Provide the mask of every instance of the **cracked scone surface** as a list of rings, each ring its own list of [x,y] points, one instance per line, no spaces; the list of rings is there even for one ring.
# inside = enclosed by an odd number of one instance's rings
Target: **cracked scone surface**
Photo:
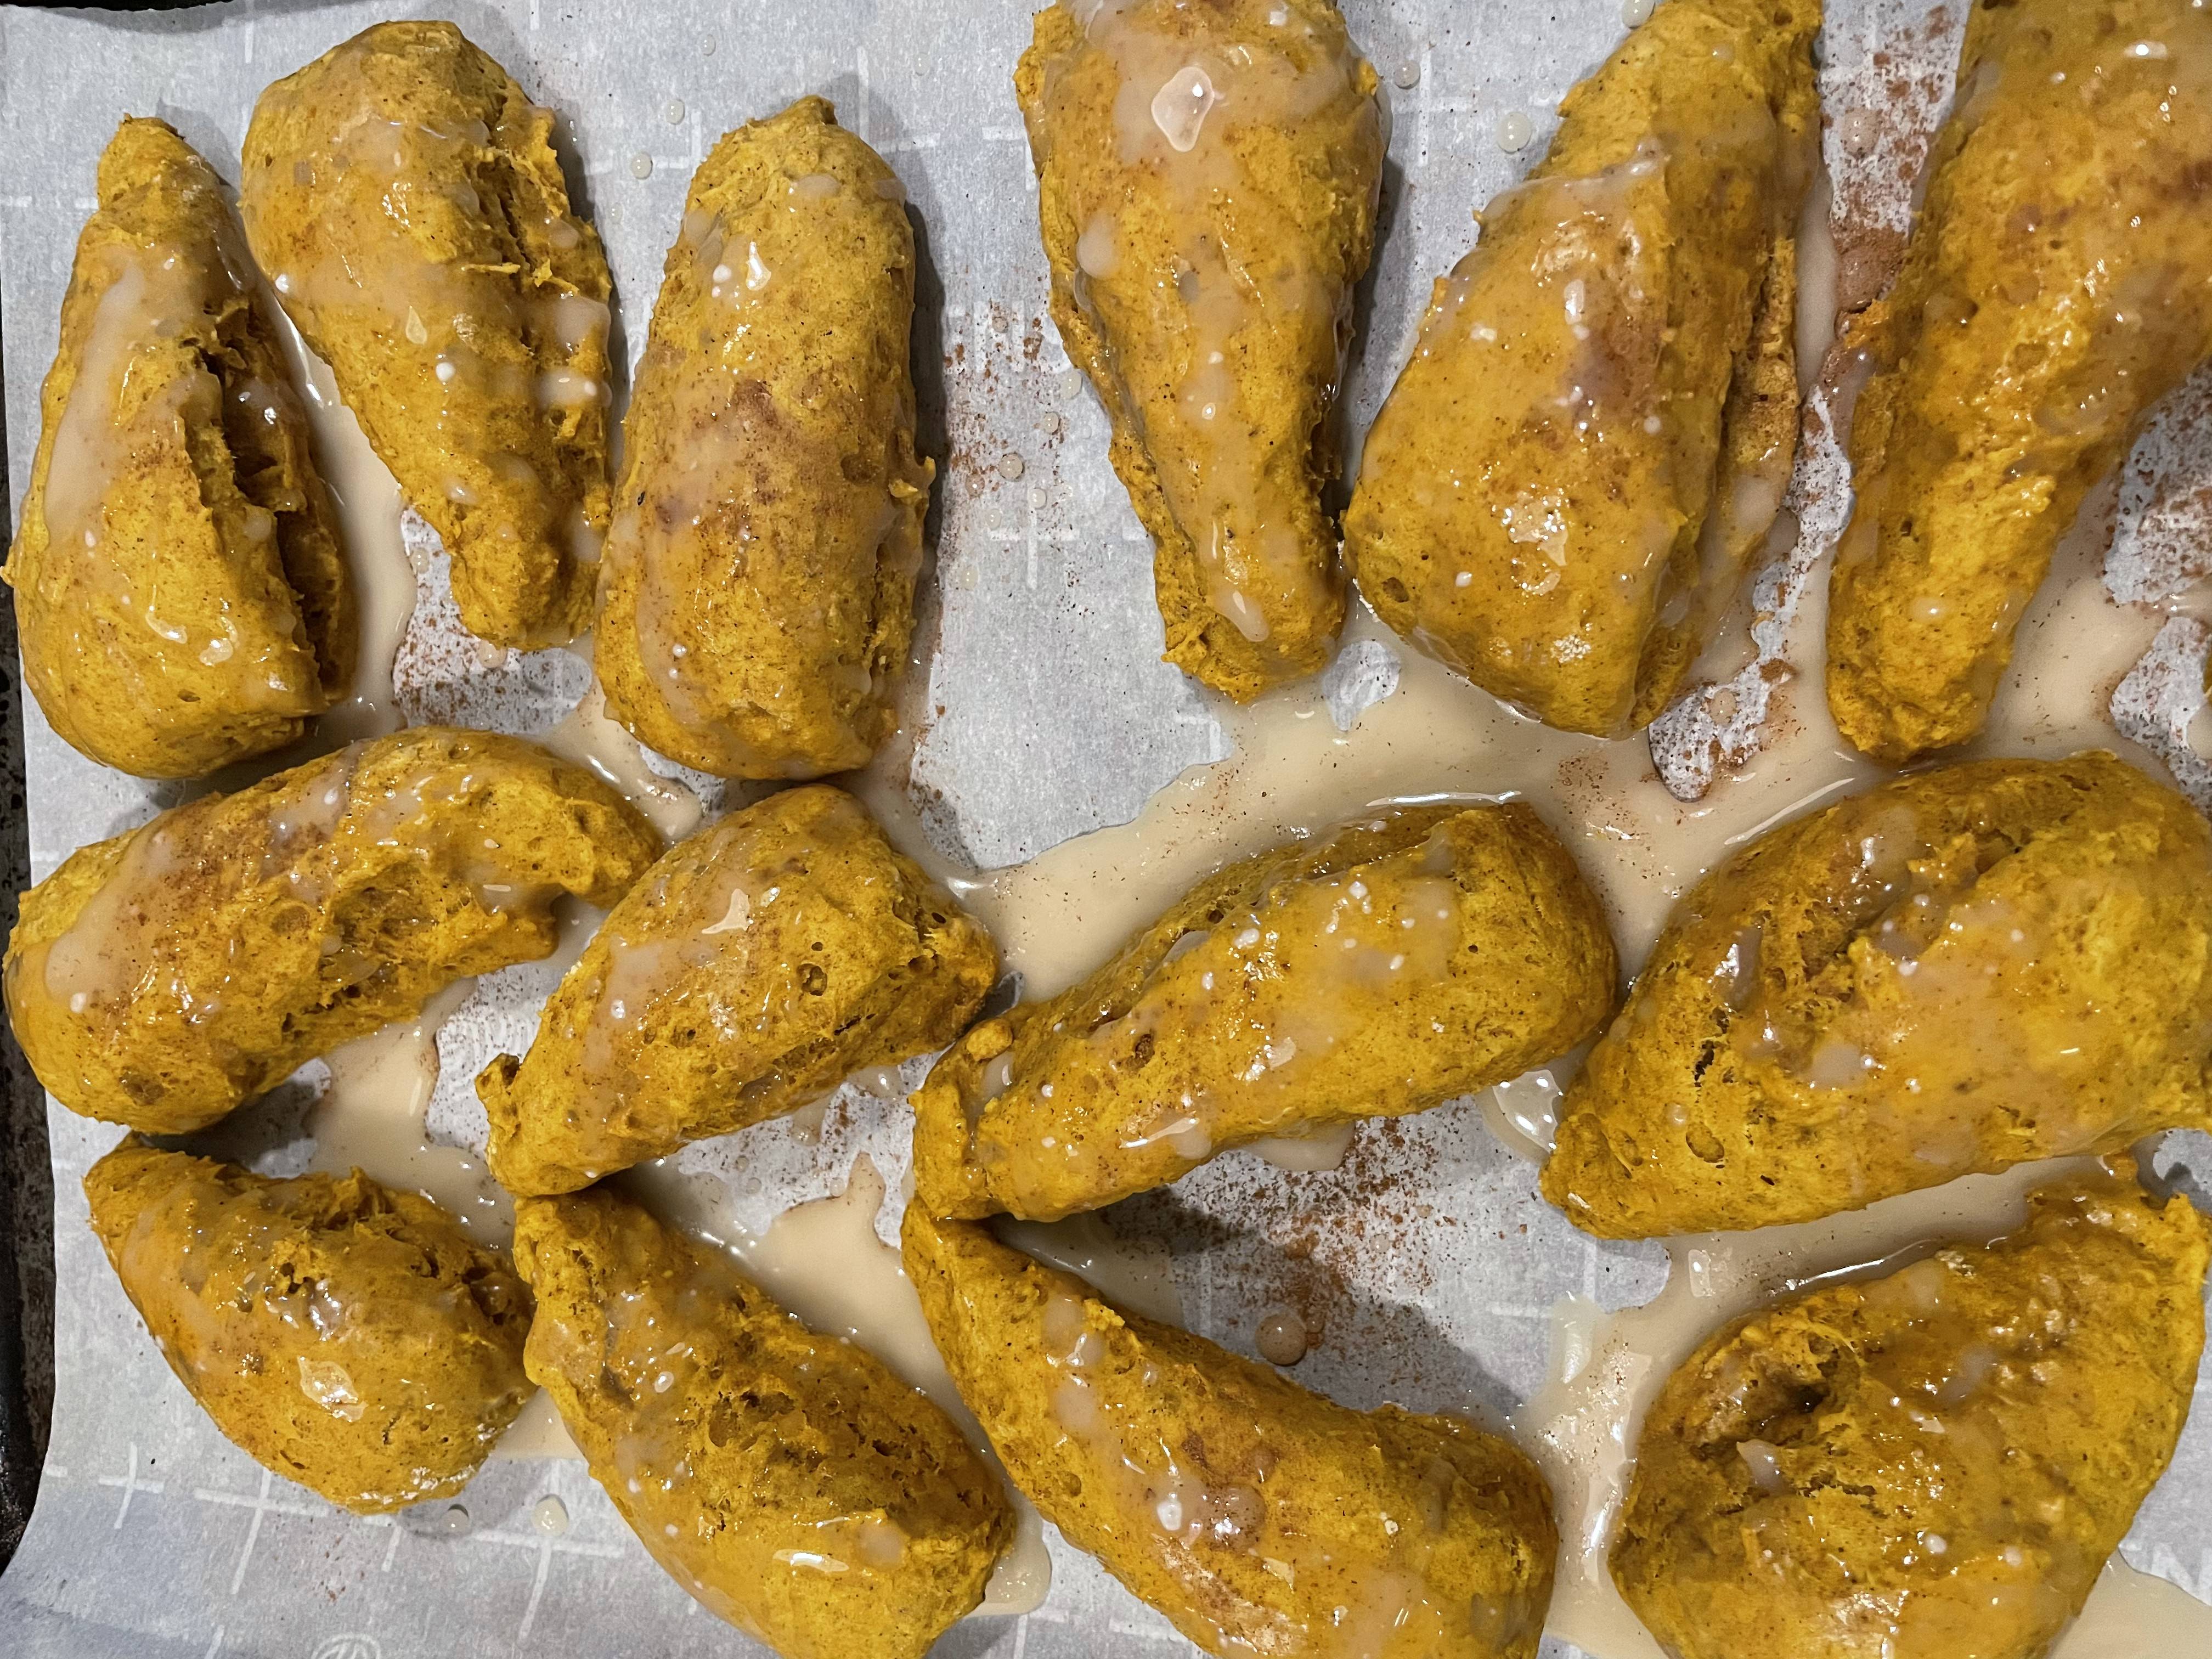
[[[951,1042],[979,1008],[997,976],[997,951],[984,929],[895,848],[854,799],[828,785],[781,791],[700,831],[670,851],[614,908],[545,1007],[527,1057],[499,1056],[477,1079],[490,1123],[489,1167],[508,1190],[535,1194],[576,1190],[605,1174],[795,1109],[824,1095],[856,1070],[901,1061]]]
[[[1353,293],[1371,254],[1384,149],[1376,78],[1328,0],[1129,0],[1098,8],[1056,4],[1039,12],[1015,82],[1039,176],[1042,237],[1052,272],[1051,311],[1070,356],[1090,376],[1114,422],[1111,459],[1155,547],[1155,581],[1168,660],[1242,702],[1327,664],[1345,612],[1334,527],[1320,495],[1339,468],[1328,422],[1352,332]]]
[[[309,431],[237,225],[216,175],[164,122],[125,119],[100,159],[99,205],[79,236],[55,359],[41,391],[41,433],[5,578],[13,585],[26,681],[55,731],[89,758],[143,777],[190,778],[286,745],[349,690],[356,654],[358,621],[333,507],[311,454]]]
[[[1620,1593],[1670,1654],[1701,1659],[2041,1659],[2084,1601],[2172,1455],[2190,1406],[2203,1335],[2203,1290],[2210,1227],[2182,1195],[2159,1203],[2136,1187],[2130,1164],[2118,1180],[2101,1176],[2039,1189],[2022,1230],[1987,1247],[1953,1246],[1881,1279],[1826,1286],[1772,1304],[1718,1331],[1669,1378],[1645,1419],[1611,1567]]]
[[[1894,284],[1845,337],[1875,365],[1856,402],[1850,438],[1856,505],[1832,568],[1827,633],[1827,702],[1843,736],[1890,765],[1967,740],[1979,732],[2011,659],[2015,629],[2090,489],[2123,459],[2148,411],[2212,352],[2212,216],[2204,210],[2212,164],[2212,13],[2185,0],[2120,0],[2090,7],[2060,0],[2021,0],[1971,9],[1954,112],[1930,153],[1925,199]]]
[[[437,532],[453,560],[452,586],[465,626],[495,644],[530,649],[568,641],[586,622],[599,542],[608,528],[609,272],[595,229],[572,210],[551,137],[553,116],[448,22],[379,23],[264,90],[244,140],[240,208],[252,249],[308,345],[328,362],[341,395],[410,504]]]
[[[425,726],[353,746],[227,796],[204,795],[120,836],[82,848],[25,896],[5,959],[5,994],[14,1031],[40,1080],[71,1109],[154,1133],[180,1133],[210,1123],[319,1054],[411,1013],[448,982],[550,954],[557,937],[552,903],[561,893],[611,906],[660,851],[652,828],[608,785],[520,738]]]
[[[548,1389],[595,1478],[654,1559],[710,1611],[790,1659],[918,1659],[945,1628],[978,1605],[991,1570],[1013,1533],[1012,1512],[1000,1482],[943,1411],[857,1345],[809,1331],[714,1251],[689,1242],[610,1186],[517,1205],[515,1261],[538,1301],[525,1358],[531,1378]]]
[[[808,777],[861,766],[896,724],[892,699],[913,630],[913,599],[933,464],[916,457],[910,352],[915,252],[899,180],[867,143],[838,126],[828,102],[812,96],[723,137],[690,181],[682,235],[672,249],[625,424],[624,466],[599,586],[595,659],[611,712],[652,749],[706,771],[737,777]]]
[[[2203,1032],[2212,1025],[2212,830],[2184,799],[2110,755],[2090,751],[2062,762],[1990,760],[1929,772],[1869,791],[1770,833],[1709,876],[1680,901],[1622,1010],[1566,1092],[1542,1191],[1585,1231],[1620,1237],[1744,1228],[1812,1219],[1966,1174],[2063,1154],[2117,1150],[2161,1128],[2212,1127],[2212,1083]]]
[[[319,1173],[274,1181],[214,1160],[155,1148],[133,1135],[94,1165],[83,1182],[93,1228],[165,1359],[226,1437],[269,1469],[356,1513],[383,1513],[459,1491],[531,1395],[522,1363],[531,1298],[501,1254],[477,1244],[453,1216],[417,1194],[386,1188],[355,1170],[343,1179]]]
[[[1793,461],[1798,416],[1794,341],[1796,215],[1815,157],[1820,116],[1809,47],[1822,16],[1817,0],[1665,0],[1563,104],[1558,137],[1531,177],[1488,204],[1477,246],[1434,289],[1415,350],[1367,438],[1346,531],[1346,561],[1364,596],[1389,627],[1491,692],[1564,729],[1614,737],[1650,722],[1674,696],[1733,598],[1779,506]]]
[[[1613,1006],[1617,962],[1601,907],[1565,848],[1526,804],[1402,807],[1230,866],[1199,884],[1089,978],[1050,1000],[1024,1005],[974,1027],[939,1060],[916,1096],[915,1177],[919,1200],[934,1214],[973,1217],[1000,1212],[1049,1220],[1165,1184],[1218,1152],[1267,1136],[1311,1134],[1358,1117],[1407,1114],[1516,1075],[1590,1036]]]
[[[1056,1528],[1209,1654],[1334,1653],[1377,1659],[1534,1659],[1550,1597],[1558,1541],[1548,1491],[1534,1464],[1511,1443],[1452,1417],[1348,1409],[1194,1335],[1114,1308],[1078,1277],[1043,1267],[1000,1243],[979,1223],[933,1221],[916,1203],[903,1224],[904,1258],[940,1352],[963,1400],[981,1422],[1012,1480]]]

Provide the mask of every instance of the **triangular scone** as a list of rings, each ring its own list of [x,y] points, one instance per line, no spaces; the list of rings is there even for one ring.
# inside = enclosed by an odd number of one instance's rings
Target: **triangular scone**
[[[1156,546],[1155,580],[1168,660],[1243,702],[1327,663],[1345,611],[1334,526],[1320,495],[1338,469],[1329,421],[1352,334],[1353,293],[1370,259],[1385,145],[1376,80],[1330,0],[1094,0],[1040,10],[1015,81],[1039,175],[1042,233],[1052,273],[1052,312],[1070,357],[1087,373],[1114,422],[1112,460]]]
[[[610,274],[595,229],[572,210],[552,136],[553,116],[449,21],[396,21],[375,25],[263,91],[244,141],[240,205],[252,248],[307,343],[328,362],[340,394],[410,503],[438,532],[452,558],[452,586],[464,625],[495,644],[527,648],[565,642],[584,624],[611,503],[608,465]]]
[[[14,586],[26,682],[58,734],[91,758],[143,777],[192,778],[289,744],[347,691],[357,653],[357,616],[334,507],[313,461],[308,426],[243,239],[216,173],[166,123],[125,119],[100,160],[100,204],[79,238],[54,363],[41,389],[42,428],[5,577]]]
[[[1382,1659],[1533,1659],[1550,1598],[1558,1541],[1547,1487],[1533,1463],[1509,1443],[1455,1418],[1347,1408],[1197,1336],[1111,1307],[1079,1278],[1043,1267],[998,1243],[981,1224],[933,1221],[917,1204],[907,1211],[903,1254],[941,1355],[1014,1481],[1051,1522],[1210,1655],[1342,1653]]]
[[[863,140],[839,126],[827,102],[813,96],[723,136],[692,178],[625,419],[623,475],[599,584],[594,654],[609,712],[656,751],[732,778],[805,778],[860,767],[897,723],[894,698],[913,629],[913,595],[933,465],[915,455],[915,398],[909,362],[916,250],[900,180]]]
[[[70,1109],[159,1134],[203,1127],[337,1046],[415,1013],[445,985],[551,953],[559,937],[554,902],[562,895],[611,906],[659,854],[658,836],[616,791],[588,771],[514,736],[421,726],[296,767],[228,795],[204,794],[122,836],[82,848],[25,896],[4,960],[5,997],[12,1029],[40,1081]]]
[[[1200,883],[1090,977],[1057,996],[979,1023],[945,1054],[916,1095],[915,1194],[933,1214],[973,1217],[1000,1212],[1051,1220],[1168,1183],[1217,1153],[1268,1136],[1310,1136],[1361,1118],[1414,1113],[1513,1077],[1583,1041],[1613,1006],[1616,963],[1602,908],[1562,843],[1524,802],[1400,806],[1226,866]]]
[[[1542,1191],[1584,1230],[1610,1237],[1747,1229],[1826,1216],[1962,1175],[2063,1154],[2115,1151],[2165,1127],[2212,1127],[2212,828],[2180,797],[2110,755],[2093,750],[2063,762],[1989,760],[1923,774],[1869,791],[1774,830],[1714,872],[1680,902],[1621,1011],[1566,1092]]]
[[[973,1018],[997,976],[997,951],[985,930],[885,837],[856,799],[826,784],[782,791],[698,831],[663,856],[615,907],[544,1007],[527,1056],[498,1055],[477,1080],[489,1119],[489,1167],[505,1188],[521,1195],[574,1191],[605,1175],[819,1101],[855,1071],[896,1064],[945,1045]]]
[[[1809,47],[1822,21],[1818,0],[1667,0],[1566,98],[1552,149],[1529,179],[1490,202],[1478,245],[1437,288],[1415,350],[1365,441],[1358,489],[1346,519],[1346,560],[1363,594],[1391,628],[1488,690],[1561,728],[1611,736],[1648,723],[1670,700],[1730,601],[1780,504],[1796,447],[1795,227],[1818,139],[1819,109]]]
[[[525,1358],[531,1378],[547,1389],[595,1478],[653,1557],[708,1609],[789,1659],[920,1659],[947,1626],[975,1607],[1014,1523],[1001,1484],[944,1411],[854,1343],[808,1330],[714,1249],[684,1238],[611,1187],[518,1205],[515,1262],[538,1299]]]
[[[2009,0],[1971,7],[1953,114],[1929,155],[1924,203],[1894,285],[1846,337],[1875,367],[1857,398],[1850,435],[1856,507],[1832,564],[1827,626],[1827,699],[1840,732],[1860,749],[1891,765],[1966,740],[1980,731],[2011,657],[2014,629],[2090,489],[2121,460],[2149,411],[2212,353],[2212,11],[2193,0]]]
[[[1720,1330],[1669,1378],[1645,1418],[1611,1569],[1621,1594],[1671,1655],[1702,1659],[2039,1659],[2080,1607],[2172,1455],[2190,1407],[2203,1336],[2203,1290],[2212,1228],[2185,1197],[2150,1200],[2124,1160],[2119,1176],[2070,1181],[2035,1193],[2024,1229],[1987,1247],[1951,1247],[1879,1279],[1826,1285],[1777,1303]]]
[[[129,1296],[178,1378],[230,1440],[270,1470],[358,1513],[383,1513],[459,1492],[530,1397],[521,1356],[531,1301],[502,1255],[474,1241],[454,1216],[416,1194],[386,1188],[356,1170],[343,1179],[319,1172],[278,1181],[218,1161],[159,1149],[132,1135],[94,1164],[83,1181],[92,1224]]]

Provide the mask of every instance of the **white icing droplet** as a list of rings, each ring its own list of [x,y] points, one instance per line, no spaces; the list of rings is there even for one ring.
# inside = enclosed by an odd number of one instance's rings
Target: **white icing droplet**
[[[538,1534],[551,1536],[565,1534],[569,1528],[569,1516],[562,1500],[557,1496],[550,1494],[544,1497],[533,1506],[531,1515],[532,1527]]]
[[[685,103],[680,99],[671,99],[663,110],[664,119],[671,125],[682,125],[687,114]]]
[[[633,177],[641,180],[648,179],[652,174],[654,164],[651,155],[640,151],[633,155],[629,162],[629,170]]]
[[[1108,214],[1095,215],[1086,224],[1079,239],[1076,250],[1079,266],[1087,275],[1100,281],[1112,277],[1119,267],[1119,251],[1114,222]]]
[[[1620,9],[1623,24],[1631,28],[1638,27],[1649,21],[1654,9],[1654,0],[1625,0]]]
[[[1525,112],[1515,109],[1501,117],[1497,125],[1495,137],[1500,150],[1514,154],[1527,147],[1534,136],[1534,123]]]
[[[1206,70],[1197,64],[1190,64],[1177,71],[1157,93],[1152,103],[1152,119],[1176,151],[1187,153],[1195,147],[1208,113],[1220,100]]]

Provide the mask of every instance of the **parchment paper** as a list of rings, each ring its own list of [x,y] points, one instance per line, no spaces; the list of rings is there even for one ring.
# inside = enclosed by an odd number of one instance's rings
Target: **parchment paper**
[[[21,500],[71,252],[103,143],[125,112],[164,116],[228,176],[259,88],[378,19],[449,15],[558,112],[614,269],[628,350],[636,352],[691,168],[721,131],[817,91],[899,171],[927,234],[921,317],[923,400],[943,429],[925,438],[946,465],[913,770],[936,839],[978,866],[1013,863],[1085,829],[1125,820],[1184,767],[1227,752],[1222,727],[1194,687],[1159,662],[1148,546],[1106,461],[1106,422],[1047,321],[1032,176],[1009,77],[1030,27],[1024,0],[461,0],[443,8],[238,1],[176,14],[0,11],[0,278],[12,484]],[[0,1586],[0,1646],[10,1653],[138,1659],[411,1659],[430,1655],[743,1655],[760,1650],[698,1609],[646,1556],[578,1463],[493,1463],[465,1496],[472,1526],[452,1536],[434,1513],[374,1522],[346,1516],[266,1473],[223,1440],[161,1363],[86,1228],[79,1180],[118,1132],[52,1109],[60,1304],[52,1447],[33,1526]],[[1177,1239],[1176,1276],[1193,1327],[1247,1352],[1257,1313],[1286,1301],[1322,1308],[1332,1334],[1298,1377],[1347,1401],[1503,1413],[1540,1379],[1550,1304],[1571,1292],[1612,1308],[1647,1300],[1666,1273],[1658,1247],[1595,1244],[1535,1197],[1532,1175],[1462,1103],[1365,1139],[1341,1172],[1291,1178],[1234,1155],[1137,1204],[1133,1220]],[[1607,52],[1625,27],[1617,0],[1346,0],[1354,36],[1381,70],[1394,114],[1383,244],[1347,401],[1356,437],[1401,362],[1427,286],[1473,240],[1472,211],[1542,154],[1558,98]],[[542,731],[585,689],[582,665],[560,652],[487,667],[455,641],[434,556],[400,672],[410,716]],[[963,1624],[937,1651],[1011,1659],[1120,1659],[1189,1650],[1163,1621],[1054,1538],[1055,1588],[1036,1614]],[[756,1226],[790,1203],[837,1189],[862,1148],[895,1185],[906,1164],[904,1109],[848,1091],[813,1146],[769,1125],[716,1150]],[[1947,94],[1956,6],[1929,24],[1911,0],[1841,0],[1824,44],[1832,122],[1844,87],[1885,87],[1925,125]],[[175,798],[82,760],[53,736],[27,707],[34,873]],[[2212,1598],[2212,1410],[2203,1410],[2124,1549],[2131,1562]],[[541,966],[493,976],[447,1028],[433,1126],[462,1140],[483,1131],[466,1081],[495,1046],[520,1047],[553,975]],[[1899,229],[1898,171],[1913,146],[1844,155],[1830,139],[1840,198],[1869,190]],[[1389,678],[1389,664],[1343,662],[1330,688],[1352,702]],[[563,1498],[572,1525],[557,1536],[532,1529],[531,1506],[549,1492]],[[1493,138],[1502,115],[1531,117],[1534,142],[1510,155]],[[2203,1138],[2171,1137],[2162,1159],[2212,1170]],[[2201,427],[2185,460],[2212,484]],[[2137,520],[2185,514],[2136,502]]]

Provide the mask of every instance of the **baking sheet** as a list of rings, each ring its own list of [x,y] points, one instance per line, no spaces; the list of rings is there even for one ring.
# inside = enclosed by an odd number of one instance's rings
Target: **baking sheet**
[[[1106,422],[1046,319],[1031,174],[1009,77],[1030,29],[1023,0],[679,0],[647,8],[556,0],[414,8],[238,0],[178,14],[0,11],[0,289],[12,482],[20,501],[76,232],[91,202],[94,161],[119,115],[162,115],[228,177],[258,89],[375,20],[448,15],[560,114],[615,273],[624,343],[635,354],[691,167],[723,129],[817,91],[899,171],[927,232],[921,389],[945,472],[911,769],[927,829],[944,850],[981,867],[1015,863],[1084,830],[1126,820],[1188,767],[1229,752],[1224,720],[1192,684],[1159,662],[1148,546],[1105,459]],[[647,1557],[576,1462],[495,1462],[465,1494],[471,1528],[451,1534],[439,1512],[373,1522],[343,1515],[262,1470],[216,1432],[149,1342],[86,1227],[78,1180],[118,1132],[52,1110],[59,1297],[54,1436],[34,1521],[0,1588],[9,1650],[37,1655],[385,1659],[446,1654],[748,1655],[760,1650],[699,1610]],[[1291,1182],[1242,1157],[1222,1159],[1139,1208],[1179,1243],[1176,1273],[1193,1327],[1244,1349],[1261,1309],[1311,1293],[1328,1303],[1331,1338],[1297,1375],[1347,1402],[1504,1413],[1545,1370],[1548,1308],[1571,1294],[1615,1309],[1650,1298],[1667,1272],[1659,1247],[1591,1242],[1534,1196],[1532,1173],[1464,1103],[1390,1127],[1340,1173]],[[1355,436],[1388,389],[1432,277],[1465,251],[1474,209],[1543,153],[1558,97],[1608,52],[1625,26],[1618,0],[1349,0],[1352,33],[1379,68],[1394,113],[1383,242],[1346,401]],[[1917,143],[1946,97],[1959,8],[1849,0],[1833,8],[1824,50],[1831,120],[1873,88],[1905,118],[1829,145],[1839,203],[1860,227],[1899,233]],[[451,634],[437,557],[425,546],[425,598],[398,664],[410,717],[543,731],[583,691],[587,672],[560,652],[488,667]],[[1046,1606],[1021,1620],[969,1620],[945,1637],[940,1655],[1118,1659],[1188,1649],[1164,1622],[1054,1539],[1055,1585]],[[2128,474],[2118,523],[2150,600],[2205,574],[2212,412],[2181,412]],[[895,1182],[905,1165],[903,1109],[849,1095],[811,1144],[766,1125],[726,1152],[748,1224],[841,1187],[859,1150]],[[27,708],[33,874],[175,798],[82,761],[54,737]],[[2124,1549],[2134,1564],[2212,1600],[2212,1412],[2202,1412]],[[526,966],[487,980],[447,1028],[433,1126],[462,1140],[483,1132],[466,1082],[488,1053],[526,1041],[551,972]],[[2174,666],[2142,696],[2140,738],[2185,733],[2205,629],[2179,616],[2160,636]],[[1340,665],[1329,684],[1346,710],[1389,678],[1371,649]],[[1510,112],[1533,121],[1534,142],[1510,154],[1494,138]],[[1811,556],[1769,574],[1775,622]],[[532,1510],[548,1493],[566,1504],[566,1532],[536,1529]],[[2203,1138],[2172,1137],[2166,1155],[2212,1172]]]

